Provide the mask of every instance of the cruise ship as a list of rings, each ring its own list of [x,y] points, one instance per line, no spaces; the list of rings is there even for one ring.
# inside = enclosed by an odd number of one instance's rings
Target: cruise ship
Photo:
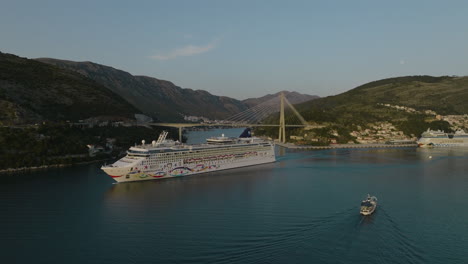
[[[454,133],[447,133],[443,131],[439,130],[436,131],[428,129],[427,131],[423,132],[421,136],[417,142],[419,147],[468,147],[468,134],[461,130],[457,131]]]
[[[127,155],[114,163],[109,165],[105,165],[100,168],[117,182],[124,182],[160,179],[190,175],[261,164],[275,162],[275,151],[273,142],[250,136],[252,131],[248,128],[237,138],[226,137],[223,135],[220,137],[209,138],[205,144],[191,145],[183,144],[172,140],[166,139],[168,132],[162,132],[157,140],[147,145],[143,140],[141,145],[132,147],[127,151]]]

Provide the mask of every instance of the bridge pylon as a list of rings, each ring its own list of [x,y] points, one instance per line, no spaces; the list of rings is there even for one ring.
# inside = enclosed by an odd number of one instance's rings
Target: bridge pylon
[[[259,122],[273,115],[278,113],[278,97],[273,98],[237,114],[227,119],[221,121],[206,123],[146,123],[150,125],[179,128],[179,141],[182,141],[182,129],[186,127],[195,127],[199,126],[212,127],[217,126],[248,127],[279,127],[278,143],[286,143],[286,127],[293,128],[309,128],[322,127],[324,126],[311,125],[306,121],[284,95],[284,93],[280,93],[279,97],[280,101],[280,113],[279,124],[264,124]],[[285,107],[289,107],[294,115],[287,114],[288,122],[291,122],[291,116],[293,119],[295,115],[301,124],[286,124],[285,115]]]
[[[286,132],[285,127],[284,108],[284,95],[282,92],[280,95],[280,112],[279,131],[279,136],[278,141],[281,143],[285,143],[286,141]]]

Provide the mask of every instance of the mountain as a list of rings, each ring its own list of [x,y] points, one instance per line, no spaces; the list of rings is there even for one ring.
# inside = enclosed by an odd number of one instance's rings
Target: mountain
[[[0,124],[4,125],[29,123],[47,120],[57,121],[62,120],[76,120],[99,116],[118,116],[132,118],[135,113],[141,112],[123,99],[102,85],[80,74],[34,60],[0,52]]]
[[[127,72],[120,70],[111,67],[90,62],[78,62],[46,58],[39,58],[38,61],[54,65],[59,67],[77,72],[103,85],[124,98],[134,106],[146,114],[156,119],[163,121],[182,121],[184,115],[199,116],[203,116],[212,119],[222,119],[227,118],[279,95],[279,93],[258,98],[252,98],[241,101],[229,97],[213,95],[206,91],[202,90],[194,90],[180,87],[175,85],[171,82],[150,77],[144,76],[134,76]],[[307,101],[319,97],[291,92],[284,91],[286,98],[293,104]]]
[[[468,114],[468,77],[462,77],[444,76],[440,77],[426,76],[405,76],[374,81],[360,86],[341,94],[317,99],[297,105],[296,108],[307,121],[342,128],[348,131],[356,130],[357,126],[367,127],[370,123],[388,121],[407,134],[416,136],[429,127],[436,129],[442,126],[448,126],[441,121],[435,121],[435,114],[427,114],[425,110],[430,110],[442,115],[457,115]],[[415,111],[402,110],[401,107],[411,108]],[[400,107],[399,111],[396,106]]]
[[[355,88],[339,95],[322,98],[301,104],[297,108],[307,115],[312,111],[319,110],[323,111],[336,112],[351,111],[354,113],[362,113],[366,115],[374,115],[373,111],[379,111],[381,109],[389,110],[377,104],[389,104],[409,107],[419,110],[432,110],[442,115],[453,114],[464,114],[468,113],[468,104],[466,104],[468,97],[468,77],[456,77],[444,76],[440,77],[424,76],[406,76],[380,80],[368,83]],[[311,115],[309,115],[310,120],[315,118]]]
[[[39,58],[38,61],[54,65],[59,67],[77,72],[103,85],[124,98],[134,106],[142,111],[146,114],[162,121],[178,121],[183,120],[184,115],[199,116],[203,116],[213,119],[219,119],[226,118],[247,109],[247,106],[238,100],[227,97],[213,95],[203,90],[182,89],[171,82],[150,77],[142,76],[134,76],[127,72],[110,67],[90,62],[78,62],[61,60],[46,58]]]
[[[292,104],[297,104],[316,99],[321,97],[315,95],[301,94],[293,91],[293,92],[286,91],[282,91],[274,94],[269,94],[262,97],[256,98],[251,98],[243,100],[242,102],[250,108],[273,99],[274,98],[278,98],[281,93],[283,93],[286,99]],[[278,99],[277,103],[279,108],[280,101]]]

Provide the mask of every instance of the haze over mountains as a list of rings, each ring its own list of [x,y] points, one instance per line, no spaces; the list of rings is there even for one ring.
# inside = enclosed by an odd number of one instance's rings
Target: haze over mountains
[[[278,97],[282,92],[286,98],[292,104],[296,104],[316,99],[320,98],[319,96],[313,95],[301,94],[296,92],[282,91],[274,94],[269,94],[262,97],[256,98],[251,98],[241,101],[245,104],[250,108],[262,103],[266,102]],[[275,100],[273,100],[276,104]]]
[[[59,121],[74,121],[99,116],[105,116],[119,118],[133,118],[135,113],[143,113],[161,121],[182,121],[184,115],[203,116],[212,119],[221,119],[229,117],[260,103],[270,99],[273,95],[268,95],[261,98],[248,99],[243,101],[223,96],[217,96],[203,90],[183,89],[168,81],[144,76],[134,76],[127,72],[110,67],[90,62],[76,62],[45,58],[34,60],[0,52],[0,123],[5,125],[12,124],[35,123],[46,120]],[[284,91],[286,96],[292,103],[303,102],[317,97],[305,95]]]
[[[134,106],[146,114],[156,119],[164,121],[178,121],[183,120],[183,115],[202,116],[212,119],[223,119],[234,115],[256,105],[269,100],[273,97],[279,95],[279,93],[258,98],[247,99],[242,101],[224,96],[217,96],[203,90],[194,90],[177,86],[171,82],[150,77],[144,76],[134,76],[127,72],[107,66],[89,62],[78,62],[45,58],[40,58],[39,61],[57,66],[64,69],[75,71],[103,85],[127,100]],[[283,91],[291,103],[299,103],[317,98],[319,96],[305,95],[294,92]]]
[[[91,62],[76,62],[45,58],[33,60],[19,57],[11,54],[0,53],[0,120],[1,124],[29,123],[44,120],[75,120],[98,116],[107,116],[132,117],[136,113],[143,113],[161,121],[182,121],[184,115],[203,116],[212,119],[223,119],[276,97],[279,93],[266,95],[262,97],[247,99],[242,101],[227,97],[213,95],[206,91],[181,88],[168,81],[144,76],[134,76],[127,72]],[[432,110],[440,114],[468,114],[468,77],[445,76],[441,77],[423,76],[407,76],[380,80],[365,84],[338,95],[321,98],[315,96],[283,91],[290,102],[297,105],[298,110],[306,120],[316,123],[333,123],[342,125],[363,124],[379,121],[397,121],[408,120],[409,114],[380,105],[387,104],[411,107],[420,110]]]

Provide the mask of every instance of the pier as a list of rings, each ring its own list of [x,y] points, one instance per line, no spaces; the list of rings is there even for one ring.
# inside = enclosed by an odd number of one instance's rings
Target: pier
[[[370,144],[334,144],[327,146],[320,146],[300,145],[296,145],[291,143],[287,143],[275,142],[276,145],[290,149],[307,150],[312,150],[335,149],[346,149],[369,148],[416,148],[419,146],[416,144],[386,144],[382,143]]]

